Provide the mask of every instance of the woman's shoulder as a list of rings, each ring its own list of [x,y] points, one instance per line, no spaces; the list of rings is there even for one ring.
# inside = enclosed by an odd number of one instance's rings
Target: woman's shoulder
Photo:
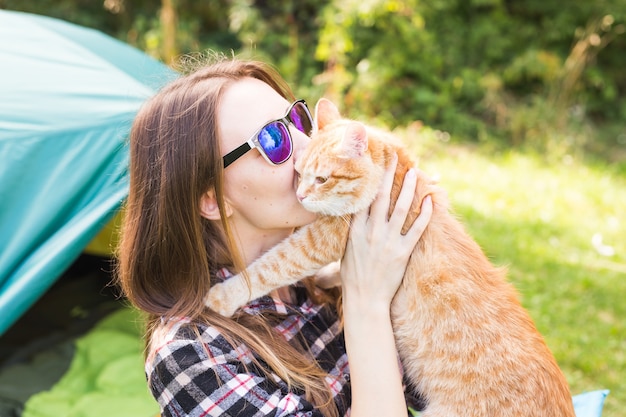
[[[147,348],[146,371],[150,372],[159,361],[167,363],[178,358],[193,357],[197,360],[250,362],[254,354],[243,343],[234,345],[230,342],[234,339],[225,331],[204,321],[195,320],[185,317],[174,317],[167,320],[163,319],[152,332]],[[295,298],[293,304],[285,304],[280,300],[265,296],[253,301],[242,308],[243,312],[251,316],[265,316],[268,312],[280,318],[271,325],[289,341],[299,334],[311,345],[319,345],[321,337],[328,338],[330,332],[341,339],[341,330],[340,321],[334,309],[312,302],[305,288],[297,286],[294,288]]]
[[[241,347],[232,346],[218,328],[202,322],[194,322],[186,318],[172,318],[166,322],[162,322],[153,332],[148,347],[148,354],[146,360],[146,370],[148,374],[158,363],[187,362],[191,360],[196,362],[205,361],[215,362],[213,365],[230,361],[234,357],[241,359]]]

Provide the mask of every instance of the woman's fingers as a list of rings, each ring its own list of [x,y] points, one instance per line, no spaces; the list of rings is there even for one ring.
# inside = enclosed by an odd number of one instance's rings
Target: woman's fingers
[[[370,217],[377,219],[380,218],[387,219],[387,214],[389,209],[391,190],[393,185],[394,177],[397,166],[398,157],[395,153],[392,159],[384,174],[382,183],[377,196],[370,208]]]
[[[427,226],[432,216],[433,210],[433,206],[432,197],[428,194],[422,201],[420,214],[411,226],[407,232],[405,236],[408,246],[413,247],[415,246],[421,237]]]
[[[401,230],[405,222],[414,199],[417,181],[417,174],[415,168],[410,168],[405,175],[403,183],[393,211],[389,219],[389,222],[393,228]]]
[[[345,296],[363,298],[368,303],[382,302],[388,306],[397,290],[403,277],[407,263],[413,250],[430,219],[432,211],[432,203],[429,196],[422,203],[422,211],[405,235],[400,234],[415,195],[417,180],[417,172],[413,169],[407,173],[394,210],[389,220],[387,218],[390,200],[390,192],[393,182],[393,177],[396,161],[386,172],[381,190],[370,211],[366,210],[357,213],[353,216],[350,234],[341,266],[341,277]]]
[[[369,218],[369,208],[366,208],[354,214],[351,223],[350,231],[350,235],[352,238],[365,239],[367,227],[367,223]]]
[[[383,240],[386,247],[392,247],[397,244],[400,248],[396,254],[401,258],[408,256],[421,237],[431,218],[433,210],[432,198],[428,195],[423,199],[419,215],[403,236],[401,232],[414,202],[418,177],[416,168],[411,168],[406,172],[401,189],[392,212],[388,217],[391,198],[391,191],[397,166],[397,154],[385,172],[380,190],[376,199],[372,204],[369,210],[363,210],[355,214],[352,220],[351,237],[358,239],[365,239],[369,241],[378,240]]]

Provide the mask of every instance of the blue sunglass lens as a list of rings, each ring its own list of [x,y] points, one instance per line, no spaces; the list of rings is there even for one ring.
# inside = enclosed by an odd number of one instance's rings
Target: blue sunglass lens
[[[258,137],[259,142],[262,148],[269,160],[276,164],[280,164],[286,161],[291,155],[291,142],[288,130],[284,123],[280,122],[272,122],[267,125],[259,132]]]
[[[304,103],[298,102],[292,108],[288,116],[290,120],[298,130],[306,134],[306,135],[310,135],[312,131],[312,122],[310,114]]]

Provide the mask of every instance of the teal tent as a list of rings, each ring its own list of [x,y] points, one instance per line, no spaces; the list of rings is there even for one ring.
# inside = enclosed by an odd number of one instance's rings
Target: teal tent
[[[125,143],[132,120],[141,104],[162,85],[176,76],[175,72],[142,52],[99,32],[55,19],[24,13],[0,10],[0,335],[4,333],[55,281],[81,253],[85,247],[117,210],[127,194],[127,151]]]

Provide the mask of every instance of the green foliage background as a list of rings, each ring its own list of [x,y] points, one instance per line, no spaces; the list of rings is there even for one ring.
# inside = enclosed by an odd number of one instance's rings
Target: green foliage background
[[[558,0],[429,0],[149,0],[0,0],[0,7],[50,15],[104,31],[173,64],[173,55],[164,46],[167,36],[174,37],[178,55],[210,49],[268,60],[276,65],[300,94],[312,101],[325,94],[344,106],[350,115],[375,119],[389,128],[419,122],[451,133],[453,140],[486,142],[530,148],[559,157],[569,153],[599,153],[620,165],[624,161],[626,105],[626,61],[625,46],[626,0],[571,0],[565,4]],[[161,12],[166,3],[175,13],[175,33],[166,33]]]
[[[520,290],[525,304],[562,365],[574,392],[610,387],[611,391],[604,416],[626,416],[625,353],[624,264],[626,146],[626,0],[428,0],[0,0],[0,8],[26,11],[56,17],[104,31],[176,67],[177,56],[211,50],[262,59],[274,64],[296,90],[296,94],[312,103],[326,95],[343,107],[345,114],[396,129],[432,169],[446,174],[443,183],[471,232],[496,262],[511,265],[511,278]],[[590,245],[591,236],[599,234],[611,241],[616,253],[611,258],[599,254]],[[438,144],[422,150],[424,138]],[[173,50],[167,46],[173,38]]]

